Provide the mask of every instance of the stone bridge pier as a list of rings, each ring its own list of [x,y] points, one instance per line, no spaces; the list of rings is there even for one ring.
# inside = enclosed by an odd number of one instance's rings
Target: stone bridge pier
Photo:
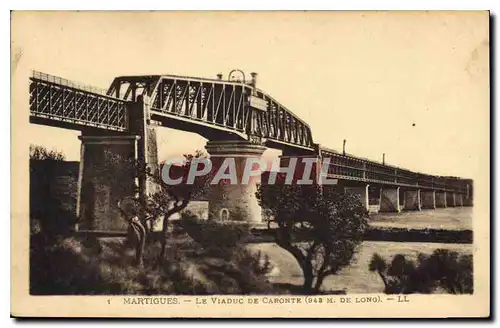
[[[359,198],[361,202],[367,211],[369,210],[369,186],[370,185],[366,184],[365,185],[351,186],[344,186],[344,192],[347,193],[355,195]]]
[[[446,192],[446,203],[447,207],[454,207],[456,206],[455,201],[455,193],[451,192]]]
[[[399,202],[400,194],[400,187],[382,187],[380,191],[380,207],[379,212],[397,212],[397,213],[401,212],[400,201]]]
[[[409,189],[404,192],[404,210],[415,210],[420,211],[422,207],[421,202],[421,191],[420,189],[416,189],[412,190]]]
[[[447,193],[444,191],[436,191],[435,193],[436,203],[436,207],[439,208],[446,208],[447,206]]]
[[[77,196],[77,214],[78,220],[75,224],[75,230],[85,230],[122,231],[127,229],[127,224],[121,216],[117,203],[126,197],[132,197],[144,203],[146,195],[157,191],[157,185],[145,176],[146,167],[152,173],[159,172],[156,128],[148,124],[147,109],[143,99],[128,105],[131,111],[130,124],[131,131],[127,134],[118,133],[109,131],[103,132],[91,129],[82,131],[81,139],[81,150]],[[143,213],[138,213],[141,218]]]
[[[137,136],[79,136],[81,143],[81,157],[80,161],[77,202],[77,214],[78,220],[75,224],[75,230],[121,231],[127,229],[127,224],[121,216],[117,206],[118,201],[126,197],[135,197],[139,187],[139,180],[133,167],[133,163],[138,160],[138,145],[141,139]]]
[[[436,192],[434,191],[422,191],[421,194],[422,208],[425,209],[435,209],[436,207]]]

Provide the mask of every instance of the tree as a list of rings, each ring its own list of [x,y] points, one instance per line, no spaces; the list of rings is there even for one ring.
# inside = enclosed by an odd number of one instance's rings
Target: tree
[[[29,188],[30,196],[29,200],[30,206],[30,224],[33,229],[42,231],[44,236],[51,238],[63,232],[68,230],[69,214],[62,201],[51,192],[54,177],[57,176],[58,170],[65,158],[64,153],[56,150],[49,150],[43,146],[31,144],[29,148],[30,170],[30,183]]]
[[[456,252],[443,249],[436,249],[430,256],[420,253],[418,256],[417,263],[407,259],[403,254],[397,254],[391,262],[389,266],[378,253],[373,254],[369,267],[370,272],[377,272],[381,278],[384,284],[384,293],[389,294],[401,294],[418,293],[426,294],[434,292],[439,287],[453,294],[473,293],[472,255],[460,255]]]
[[[202,151],[197,151],[193,154],[184,155],[185,162],[181,165],[173,165],[170,170],[171,179],[182,178],[182,183],[173,185],[166,184],[162,179],[160,170],[155,173],[136,160],[126,160],[110,152],[106,154],[107,161],[98,174],[106,179],[116,180],[116,176],[121,176],[127,172],[143,177],[155,187],[152,193],[141,198],[129,197],[116,205],[129,224],[129,232],[132,236],[135,244],[137,264],[142,266],[142,256],[147,238],[156,222],[163,218],[161,238],[161,249],[158,259],[158,264],[161,264],[165,255],[169,233],[168,229],[169,219],[175,214],[185,209],[191,200],[206,192],[209,186],[209,175],[200,176],[191,184],[186,182],[190,170],[193,165],[201,165],[206,156]],[[123,181],[123,190],[130,188],[127,181]],[[137,185],[133,191],[141,193]],[[125,201],[127,205],[123,206]]]
[[[159,175],[152,174],[148,172],[148,178],[155,182],[159,186],[158,191],[148,196],[145,211],[152,222],[151,227],[159,218],[163,218],[162,226],[161,249],[159,257],[159,264],[161,264],[165,255],[168,236],[168,227],[169,219],[175,214],[180,212],[185,209],[191,200],[207,192],[210,185],[210,178],[213,174],[209,174],[198,177],[192,184],[187,181],[190,170],[194,165],[198,170],[200,165],[204,165],[203,162],[206,158],[206,154],[199,150],[192,154],[184,154],[185,162],[180,166],[176,166],[177,170],[173,174],[183,180],[180,184],[173,185],[169,185],[164,182]]]
[[[49,150],[43,146],[30,144],[29,152],[29,156],[30,160],[48,160],[63,161],[65,160],[65,156],[62,152],[55,150]]]
[[[275,240],[278,245],[292,254],[302,269],[304,277],[303,289],[304,293],[318,293],[325,278],[336,273],[349,264],[362,240],[367,224],[368,213],[356,196],[349,194],[342,194],[337,192],[332,188],[323,188],[317,185],[288,185],[279,183],[271,185],[260,186],[257,195],[260,203],[268,217],[268,229],[273,231]]]

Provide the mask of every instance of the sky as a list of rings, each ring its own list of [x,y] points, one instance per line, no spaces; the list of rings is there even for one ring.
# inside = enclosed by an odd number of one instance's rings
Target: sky
[[[75,12],[43,13],[17,12],[12,15],[12,32],[13,114],[23,118],[13,124],[13,135],[22,132],[26,142],[62,150],[69,160],[79,160],[79,132],[28,124],[28,77],[32,69],[106,89],[115,76],[126,75],[170,74],[214,78],[218,72],[226,75],[233,69],[259,73],[257,86],[311,125],[314,142],[340,151],[345,138],[348,152],[354,155],[380,161],[385,152],[386,163],[429,174],[446,175],[474,178],[489,162],[489,48],[488,13],[328,12],[269,12],[221,13],[179,12],[133,13]],[[158,134],[160,160],[204,148],[206,140],[195,134],[160,128]],[[266,156],[278,156],[280,152],[268,150]]]

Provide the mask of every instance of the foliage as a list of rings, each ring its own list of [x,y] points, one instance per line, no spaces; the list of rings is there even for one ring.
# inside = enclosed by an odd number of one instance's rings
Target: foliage
[[[207,266],[209,270],[205,270],[205,274],[209,275],[216,283],[217,286],[220,286],[231,293],[241,293],[245,294],[260,293],[270,293],[274,292],[272,285],[268,282],[267,276],[273,268],[268,256],[261,253],[248,250],[245,246],[251,236],[249,224],[245,223],[226,221],[222,222],[213,220],[201,220],[190,212],[188,211],[182,213],[182,217],[179,223],[184,231],[198,244],[202,247],[203,253],[203,258],[223,260]]]
[[[146,266],[138,268],[134,265],[124,264],[123,258],[106,258],[97,252],[95,248],[87,247],[81,240],[74,238],[62,239],[52,245],[39,245],[31,248],[30,279],[30,289],[32,294],[74,294],[78,295],[103,294],[188,294],[194,291],[204,291],[186,272],[179,268],[175,270],[152,270],[149,264],[151,260],[147,259]]]
[[[49,150],[46,148],[42,146],[38,145],[32,145],[31,143],[29,150],[29,156],[30,160],[48,160],[63,161],[65,160],[65,156],[62,152],[55,150]]]
[[[223,256],[230,256],[236,247],[240,246],[246,242],[250,236],[250,226],[245,223],[236,223],[224,221],[206,220],[202,220],[198,218],[192,213],[188,211],[182,212],[180,224],[186,233],[194,240],[200,244],[203,248],[209,252]]]
[[[228,260],[224,259],[217,264],[212,264],[208,266],[208,270],[205,270],[205,274],[210,277],[216,283],[218,290],[222,289],[225,293],[238,294],[265,294],[276,293],[274,286],[268,281],[267,274],[271,271],[273,267],[268,258],[264,256],[259,252],[254,253],[241,246],[228,250],[231,255]]]
[[[396,255],[388,266],[387,262],[375,252],[369,265],[369,271],[378,273],[384,284],[384,292],[388,294],[407,293],[433,293],[437,288],[441,288],[449,293],[456,294],[473,293],[473,268],[472,255],[460,255],[456,252],[443,249],[437,249],[431,255],[419,254],[417,263],[406,259],[404,255],[400,254]]]
[[[30,294],[83,295],[96,294],[135,295],[172,294],[231,294],[272,293],[274,289],[263,274],[271,267],[259,253],[255,254],[240,247],[233,249],[230,261],[217,257],[197,257],[199,244],[185,240],[168,243],[165,259],[161,266],[157,266],[156,259],[161,243],[151,243],[144,253],[144,266],[138,268],[126,250],[125,245],[117,241],[92,239],[92,243],[73,237],[59,239],[53,243],[47,243],[38,232],[31,235],[30,254]]]
[[[30,226],[38,229],[43,230],[46,236],[52,238],[59,234],[64,233],[71,229],[73,221],[74,214],[69,205],[64,201],[55,196],[52,192],[55,177],[59,176],[62,163],[66,156],[61,152],[54,150],[49,150],[42,146],[34,145],[30,145],[30,200]]]
[[[292,254],[302,269],[304,276],[303,292],[307,293],[319,291],[324,279],[328,276],[336,273],[349,264],[362,240],[367,224],[368,213],[355,195],[338,193],[332,188],[324,188],[314,185],[297,185],[275,184],[260,186],[257,196],[268,218],[268,229],[274,229],[274,237],[277,244]]]
[[[192,199],[206,192],[210,185],[209,175],[200,176],[194,183],[186,183],[189,172],[193,166],[199,167],[201,161],[207,157],[202,151],[196,151],[194,155],[190,154],[184,155],[185,161],[182,166],[178,167],[179,171],[178,175],[182,178],[182,183],[175,185],[169,185],[163,182],[159,176],[149,174],[149,178],[156,182],[159,190],[148,197],[145,209],[149,218],[156,222],[160,216],[163,219],[162,228],[163,237],[161,243],[162,247],[159,257],[160,264],[165,255],[168,235],[168,224],[171,216],[184,210]]]
[[[121,172],[134,174],[151,185],[154,191],[142,198],[134,199],[135,204],[135,208],[134,212],[138,213],[142,225],[148,234],[152,233],[152,229],[158,221],[163,220],[162,227],[161,249],[158,258],[159,266],[165,256],[168,234],[169,219],[175,214],[184,210],[192,199],[206,192],[209,187],[209,180],[208,175],[200,177],[192,184],[185,183],[189,172],[193,165],[203,165],[199,163],[207,156],[201,151],[196,151],[195,154],[188,154],[184,155],[185,162],[181,165],[173,166],[171,170],[176,177],[182,177],[182,183],[175,185],[169,185],[164,182],[161,177],[161,169],[157,171],[151,169],[139,161],[131,159],[126,159],[115,154],[107,152],[105,164],[98,170],[102,170],[99,175],[105,179],[110,179],[115,180],[116,176],[120,176]],[[124,185],[120,187],[125,190],[130,190],[130,185]],[[147,236],[137,236],[137,240],[142,241]],[[141,254],[144,250],[137,246],[137,252]],[[134,189],[135,193],[140,189]],[[144,243],[138,242],[138,246]]]

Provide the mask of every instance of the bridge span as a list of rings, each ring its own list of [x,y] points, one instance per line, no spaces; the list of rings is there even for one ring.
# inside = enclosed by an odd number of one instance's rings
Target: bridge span
[[[267,147],[283,150],[282,162],[294,156],[311,157],[320,160],[329,157],[328,176],[338,180],[338,187],[358,195],[368,209],[369,203],[369,188],[377,188],[380,196],[380,211],[399,212],[403,202],[405,210],[418,210],[425,208],[472,205],[472,180],[423,174],[338,152],[314,143],[310,126],[278,101],[256,86],[257,74],[253,73],[250,81],[245,81],[244,75],[239,79],[223,80],[221,74],[215,79],[168,75],[124,76],[115,78],[107,90],[103,90],[35,71],[29,81],[30,123],[81,131],[81,154],[77,214],[81,229],[115,229],[121,220],[115,206],[117,199],[133,192],[133,183],[138,183],[141,199],[153,188],[142,175],[136,176],[130,172],[116,179],[130,181],[130,187],[125,189],[115,181],[104,182],[95,168],[104,164],[106,155],[111,153],[124,158],[134,158],[151,169],[158,170],[156,128],[167,127],[196,133],[209,140],[206,149],[212,157],[233,157],[237,158],[260,157]],[[228,186],[220,185],[212,191],[209,208],[210,216],[219,218],[220,213],[240,213],[238,217],[258,224],[262,219],[255,195],[255,186]]]

